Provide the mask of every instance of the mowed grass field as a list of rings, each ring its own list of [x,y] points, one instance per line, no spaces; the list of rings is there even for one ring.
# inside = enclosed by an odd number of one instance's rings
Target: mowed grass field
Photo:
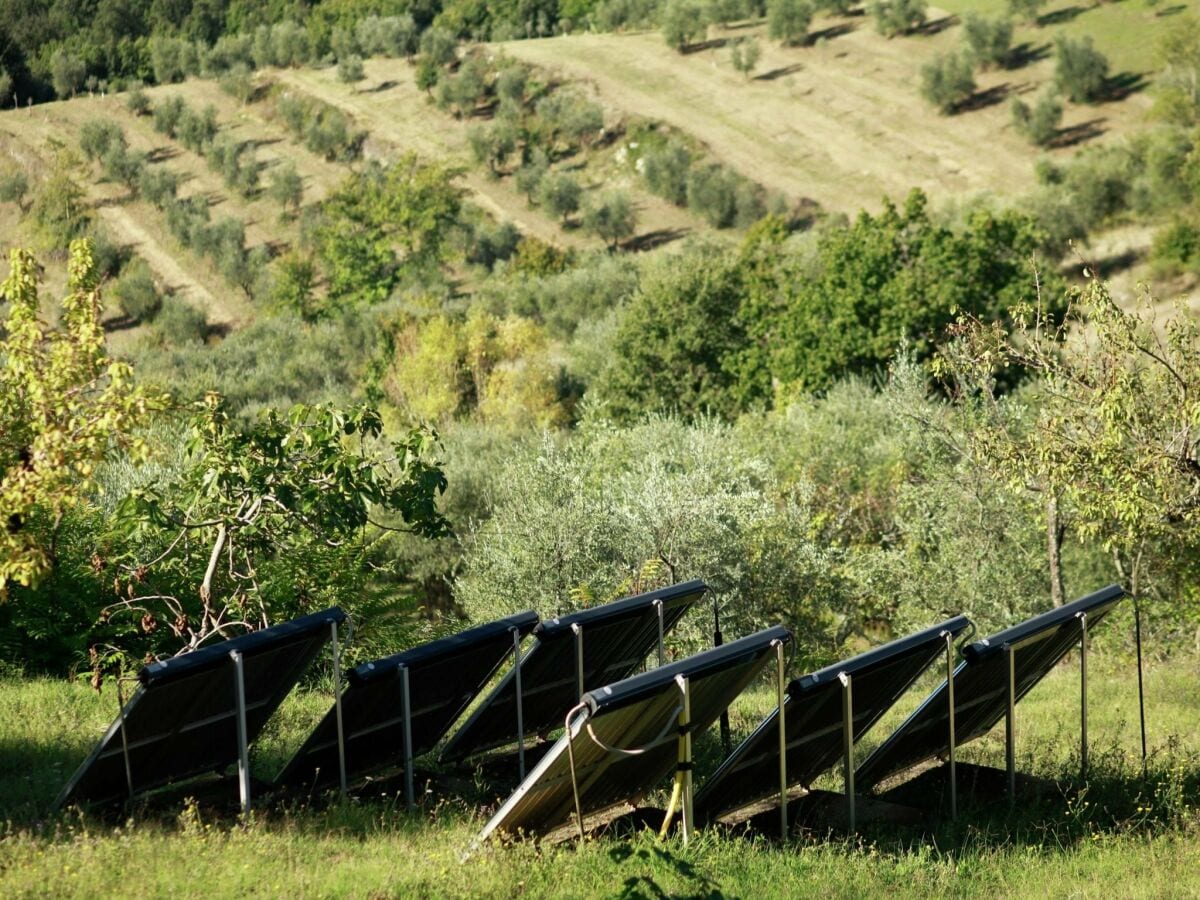
[[[978,73],[977,108],[943,116],[920,96],[921,67],[931,59],[964,44],[960,16],[973,9],[993,15],[1003,11],[1003,0],[965,0],[929,7],[930,33],[885,39],[866,15],[814,19],[807,46],[785,47],[767,38],[763,22],[709,28],[709,40],[684,55],[669,49],[658,32],[626,34],[584,34],[505,43],[502,51],[573,80],[591,84],[610,108],[673,125],[702,141],[717,159],[796,200],[808,197],[830,210],[852,214],[862,208],[877,209],[884,195],[899,199],[915,186],[942,200],[986,191],[1008,198],[1034,186],[1034,165],[1041,152],[1012,130],[1009,102],[1014,95],[1029,99],[1053,79],[1055,34],[1092,35],[1111,61],[1110,74],[1129,94],[1094,105],[1066,104],[1062,127],[1067,136],[1101,141],[1117,139],[1145,125],[1151,99],[1145,89],[1154,69],[1153,48],[1156,36],[1173,22],[1165,3],[1156,9],[1139,0],[1087,7],[1061,2],[1046,5],[1043,25],[1018,24],[1012,43],[1022,51],[1020,66]],[[746,36],[758,37],[763,55],[751,79],[734,71],[728,43]],[[1080,141],[1050,151],[1059,158],[1077,151]]]
[[[1019,769],[1061,780],[1063,788],[1009,810],[1007,803],[964,800],[958,823],[938,821],[925,832],[869,825],[853,840],[820,830],[798,833],[785,844],[706,830],[689,846],[630,831],[580,844],[488,846],[463,863],[460,856],[507,789],[497,790],[479,776],[462,778],[463,790],[435,789],[417,814],[408,814],[394,788],[343,802],[262,806],[247,822],[179,799],[111,821],[72,811],[50,816],[49,803],[115,714],[112,687],[99,697],[81,684],[11,677],[0,681],[0,896],[332,896],[576,896],[603,897],[868,896],[1200,896],[1200,665],[1191,657],[1151,666],[1146,674],[1151,756],[1145,781],[1139,764],[1135,674],[1129,662],[1094,653],[1091,662],[1092,775],[1086,784],[1078,783],[1078,668],[1068,661],[1018,705]],[[254,751],[253,768],[260,777],[274,773],[329,704],[328,696],[310,690],[291,697]],[[732,713],[735,738],[748,733],[772,701],[768,685],[744,694]],[[961,753],[969,761],[1003,764],[1001,729]],[[721,754],[714,734],[698,741],[699,779],[711,772]],[[924,693],[916,688],[877,733],[881,737]]]

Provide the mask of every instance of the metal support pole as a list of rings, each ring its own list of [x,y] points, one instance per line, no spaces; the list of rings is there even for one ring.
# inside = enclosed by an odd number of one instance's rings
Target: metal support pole
[[[853,717],[852,677],[842,671],[838,676],[842,685],[844,754],[844,788],[847,801],[848,831],[853,834],[856,830],[855,784],[854,783],[854,740]]]
[[[1140,604],[1136,595],[1134,596],[1135,638],[1138,675],[1138,691],[1143,777],[1145,779],[1147,758],[1146,718],[1145,713],[1143,675],[1142,646],[1140,616]]]
[[[677,681],[682,693],[682,707],[678,718],[679,740],[680,745],[679,764],[683,774],[682,805],[682,819],[683,827],[682,836],[684,845],[688,845],[693,829],[693,767],[691,724],[690,687],[688,679],[684,676],[677,676]]]
[[[525,749],[523,711],[523,694],[521,664],[521,636],[518,628],[510,628],[513,640],[514,671],[516,718],[518,741],[518,763],[520,780],[525,781]]]
[[[245,694],[243,657],[240,651],[230,651],[230,657],[234,665],[235,694],[237,730],[239,790],[242,811],[244,815],[250,812],[251,804]]]
[[[1087,666],[1088,641],[1087,618],[1087,613],[1082,612],[1078,614],[1080,622],[1080,664],[1081,740],[1081,777],[1086,778],[1088,767],[1088,689]]]
[[[723,752],[725,757],[731,756],[732,750],[732,737],[728,709],[723,709],[720,715],[719,728]],[[720,623],[718,603],[714,594],[713,608],[714,612],[714,623],[713,644],[715,648],[723,645],[723,636]]]
[[[957,784],[956,761],[956,722],[953,645],[954,635],[947,631],[944,635],[946,643],[946,669],[948,704],[948,754],[951,818],[954,822],[957,817]]]
[[[1016,786],[1015,753],[1015,695],[1016,691],[1015,672],[1015,651],[1011,645],[1005,644],[1003,649],[1007,659],[1007,696],[1005,744],[1007,781],[1010,803],[1010,807],[1015,806]]]
[[[344,798],[347,793],[347,778],[344,725],[341,690],[340,663],[340,650],[338,636],[338,625],[336,621],[330,622],[331,632],[333,676],[333,686],[335,697],[335,710],[337,730],[340,792]]]
[[[126,780],[130,799],[134,797],[134,791],[131,764],[129,753],[126,728],[123,691],[121,685],[121,679],[119,675],[116,681],[116,687],[119,706],[119,723]]]
[[[657,626],[658,630],[657,639],[658,666],[662,667],[665,663],[664,632],[664,603],[660,600],[655,600],[654,604],[657,614]]]
[[[779,752],[780,825],[781,829],[780,836],[782,841],[788,836],[788,816],[787,793],[788,788],[787,771],[787,743],[785,713],[785,700],[786,694],[784,650],[782,642],[775,642],[777,677],[777,713]]]
[[[415,793],[413,768],[414,762],[411,721],[411,693],[408,666],[400,666],[398,672],[401,682],[403,730],[403,746],[405,778],[406,805],[411,812],[415,807]]]
[[[575,636],[576,660],[576,673],[577,699],[582,698],[585,691],[584,684],[584,663],[583,630],[582,626],[578,624],[572,624],[571,629]]]

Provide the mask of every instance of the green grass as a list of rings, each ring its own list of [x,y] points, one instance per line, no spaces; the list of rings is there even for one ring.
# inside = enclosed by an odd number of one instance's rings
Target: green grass
[[[822,834],[800,835],[785,845],[704,832],[688,847],[641,833],[590,840],[585,845],[488,847],[462,865],[459,860],[495,799],[482,789],[476,797],[443,796],[411,816],[395,793],[314,808],[297,805],[260,809],[245,823],[185,802],[142,811],[119,824],[72,812],[50,817],[48,804],[115,713],[111,686],[101,698],[83,686],[35,679],[0,679],[0,822],[0,896],[82,895],[273,896],[662,896],[927,895],[933,892],[966,896],[1176,896],[1200,894],[1200,705],[1193,658],[1150,668],[1147,679],[1152,753],[1147,781],[1141,779],[1132,673],[1127,665],[1095,653],[1092,668],[1092,773],[1087,786],[1076,784],[1078,670],[1064,665],[1018,706],[1021,769],[1069,782],[1071,791],[1023,803],[1011,814],[1004,803],[984,805],[965,800],[959,823],[940,822],[931,834],[874,827],[853,842]],[[274,771],[326,707],[329,698],[312,691],[292,698],[256,748],[254,767],[263,776]],[[770,691],[762,687],[743,697],[733,715],[734,731],[743,735],[770,704]],[[970,746],[963,757],[994,763],[1003,758],[999,741],[990,738]],[[701,775],[710,770],[719,752],[712,740],[699,743]]]
[[[1109,58],[1111,75],[1127,73],[1149,77],[1157,70],[1154,54],[1158,35],[1171,27],[1175,16],[1184,11],[1195,13],[1198,5],[1192,0],[1160,0],[1153,4],[1145,0],[1127,0],[1101,3],[1090,0],[1052,0],[1041,10],[1041,24],[1034,27],[1019,22],[1013,44],[1028,42],[1033,48],[1049,43],[1051,54],[1054,37],[1060,32],[1076,37],[1091,35],[1097,48]],[[993,16],[1007,14],[1006,0],[936,0],[935,6],[962,17],[968,11]]]

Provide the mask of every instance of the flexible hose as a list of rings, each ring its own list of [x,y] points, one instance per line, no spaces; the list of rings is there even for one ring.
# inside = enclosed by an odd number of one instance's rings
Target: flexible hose
[[[677,771],[672,792],[663,823],[659,832],[659,840],[665,840],[682,794],[683,788],[683,778],[682,773]]]

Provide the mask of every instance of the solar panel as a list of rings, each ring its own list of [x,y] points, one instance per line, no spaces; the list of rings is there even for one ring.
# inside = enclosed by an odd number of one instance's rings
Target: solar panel
[[[656,646],[660,635],[659,608],[662,612],[661,631],[665,635],[708,588],[702,581],[694,580],[542,622],[534,631],[538,641],[522,662],[520,668],[526,734],[544,734],[562,726],[564,715],[588,689],[607,685],[632,675]],[[509,672],[448,743],[440,756],[443,761],[452,762],[517,740],[515,672]],[[582,645],[582,673],[577,656]]]
[[[834,765],[843,754],[843,715],[841,674],[849,675],[853,686],[853,740],[861,738],[946,648],[946,636],[956,637],[971,624],[962,615],[797,679],[788,684],[784,705],[784,721],[787,744],[786,772],[788,784],[809,785],[816,777]],[[711,819],[777,793],[780,787],[778,713],[776,708],[707,780],[695,799],[698,818]]]
[[[567,823],[575,812],[568,735],[572,745],[580,805],[585,816],[637,801],[669,775],[679,762],[677,724],[682,706],[682,695],[677,676],[687,679],[691,715],[688,733],[694,735],[707,729],[765,666],[775,645],[792,640],[786,628],[775,627],[585,694],[570,723],[568,734],[562,736],[478,835],[477,843],[496,833],[543,833]]]
[[[245,742],[251,742],[329,639],[332,625],[344,623],[347,614],[335,607],[143,667],[139,674],[140,684],[118,718],[59,795],[56,807],[69,802],[94,804],[115,801],[172,782],[228,767],[239,759],[237,668],[233,655],[239,653],[245,693]]]
[[[440,740],[514,649],[514,631],[519,638],[528,635],[538,623],[538,614],[528,610],[358,667],[348,674],[348,687],[341,697],[346,773],[351,778],[395,764],[403,765],[405,735],[403,671],[408,671],[411,749],[413,757],[429,752]],[[337,709],[334,705],[277,779],[278,784],[323,785],[339,780],[339,759]]]
[[[1008,707],[1008,660],[1005,647],[1012,649],[1015,678],[1014,703],[1029,691],[1081,640],[1080,614],[1086,614],[1089,632],[1126,594],[1119,585],[1112,585],[963,648],[964,661],[957,666],[953,678],[956,747],[988,733],[1006,714]],[[875,786],[890,776],[926,760],[949,754],[947,684],[945,680],[923,703],[859,768],[854,780],[865,788]]]

